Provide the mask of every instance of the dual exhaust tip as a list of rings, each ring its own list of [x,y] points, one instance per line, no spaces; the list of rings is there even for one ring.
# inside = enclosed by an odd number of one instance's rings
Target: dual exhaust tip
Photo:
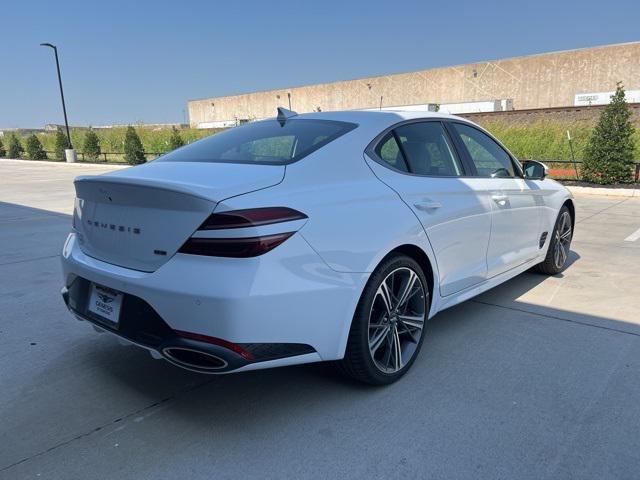
[[[227,368],[229,364],[226,360],[212,353],[206,352],[185,346],[170,346],[162,349],[161,351],[164,357],[169,361],[183,368],[200,372],[208,373],[213,373],[217,371],[221,371]]]
[[[175,336],[167,340],[157,351],[169,362],[186,369],[203,373],[220,373],[235,370],[255,361],[253,354],[240,345],[222,339],[201,334],[178,330],[174,330]]]

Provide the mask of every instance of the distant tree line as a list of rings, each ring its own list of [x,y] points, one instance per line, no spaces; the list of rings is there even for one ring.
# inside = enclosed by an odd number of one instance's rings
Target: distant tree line
[[[0,158],[25,158],[35,160],[47,160],[48,156],[38,135],[32,134],[22,139],[12,132],[4,138],[0,137]],[[130,126],[125,130],[120,149],[126,162],[132,165],[143,163],[147,161],[145,149],[138,132],[134,127]],[[94,129],[88,129],[79,143],[78,151],[84,155],[84,159],[90,161],[100,160],[102,153],[102,142]],[[165,153],[185,145],[186,143],[179,130],[173,125],[168,137],[156,148],[165,147],[153,153]],[[62,129],[57,129],[53,141],[53,160],[65,160],[65,150],[70,148],[69,139]],[[196,139],[209,133],[205,132],[198,132]]]

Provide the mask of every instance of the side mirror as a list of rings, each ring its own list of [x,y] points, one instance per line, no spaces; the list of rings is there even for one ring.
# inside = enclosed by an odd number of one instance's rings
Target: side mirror
[[[524,178],[531,180],[544,180],[549,172],[548,167],[544,164],[540,162],[532,160],[528,160],[523,163]]]

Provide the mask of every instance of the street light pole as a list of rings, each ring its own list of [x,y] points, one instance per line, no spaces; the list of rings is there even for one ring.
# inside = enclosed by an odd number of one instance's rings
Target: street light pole
[[[59,62],[58,54],[56,46],[50,43],[42,43],[39,45],[52,48],[54,51],[58,78],[63,110],[64,117],[67,136],[70,149],[73,149],[70,134],[65,103]]]

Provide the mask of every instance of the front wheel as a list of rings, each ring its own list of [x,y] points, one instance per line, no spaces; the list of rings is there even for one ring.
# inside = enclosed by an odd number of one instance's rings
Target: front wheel
[[[422,269],[416,261],[405,255],[398,254],[386,259],[372,274],[363,292],[354,316],[348,340],[344,359],[339,362],[340,369],[354,379],[367,383],[377,385],[389,384],[400,378],[412,365],[422,345],[424,330],[428,314],[429,300],[428,284]]]
[[[551,236],[549,246],[545,260],[536,266],[536,270],[541,273],[552,275],[559,273],[565,268],[569,253],[573,232],[571,215],[567,207],[563,206],[560,211]]]

